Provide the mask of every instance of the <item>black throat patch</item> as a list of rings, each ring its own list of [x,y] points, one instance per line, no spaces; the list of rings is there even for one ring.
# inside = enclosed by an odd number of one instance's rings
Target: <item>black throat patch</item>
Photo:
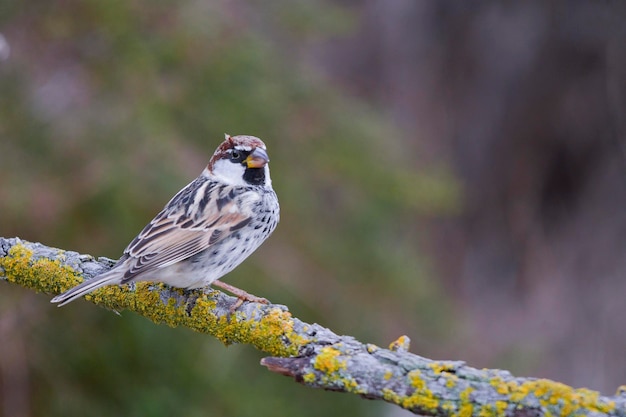
[[[243,177],[244,181],[252,185],[265,185],[265,172],[264,168],[246,168]]]

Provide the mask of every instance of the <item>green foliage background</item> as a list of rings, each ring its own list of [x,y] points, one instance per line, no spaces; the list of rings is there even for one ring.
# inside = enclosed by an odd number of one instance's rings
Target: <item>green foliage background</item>
[[[343,95],[340,86],[330,84],[310,60],[309,48],[351,33],[355,17],[351,11],[322,1],[219,2],[75,1],[5,1],[0,7],[0,28],[12,47],[10,59],[0,62],[0,236],[17,236],[57,247],[116,258],[128,242],[177,190],[198,175],[225,133],[259,135],[268,145],[275,188],[281,201],[282,218],[277,232],[251,259],[227,277],[228,282],[287,306],[300,318],[384,346],[403,333],[413,337],[413,351],[442,357],[436,347],[454,332],[450,307],[421,249],[423,219],[456,211],[456,187],[446,167],[420,165],[418,157],[404,148],[409,139],[385,121],[385,110]],[[352,397],[309,390],[258,366],[261,354],[246,346],[227,346],[187,330],[156,326],[127,312],[120,317],[80,301],[60,310],[48,304],[49,297],[2,284],[0,292],[0,314],[4,323],[2,347],[5,363],[2,382],[4,396],[11,391],[28,403],[33,416],[140,416],[380,415],[384,405]]]

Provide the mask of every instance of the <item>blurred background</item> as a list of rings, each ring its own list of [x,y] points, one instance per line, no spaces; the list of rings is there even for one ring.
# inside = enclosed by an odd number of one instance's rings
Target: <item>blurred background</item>
[[[505,368],[520,376],[544,377],[613,394],[618,385],[626,383],[626,216],[626,2],[518,2],[514,3],[390,0],[156,1],[2,1],[0,13],[0,234],[114,259],[171,196],[201,172],[224,133],[258,135],[268,144],[274,185],[281,202],[281,222],[275,234],[250,259],[228,276],[227,282],[289,307],[295,316],[385,347],[402,333],[412,337],[412,352],[431,358],[463,360],[476,367]],[[49,305],[49,296],[0,283],[0,413],[5,416],[234,416],[405,415],[398,407],[303,387],[258,365],[263,354],[248,346],[224,346],[210,337],[154,324],[129,312],[119,316],[81,301],[60,309]]]

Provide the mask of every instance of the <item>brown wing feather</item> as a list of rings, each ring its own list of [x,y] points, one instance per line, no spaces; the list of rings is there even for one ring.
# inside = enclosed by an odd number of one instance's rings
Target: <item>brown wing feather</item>
[[[203,209],[199,216],[186,216],[192,211],[189,206],[193,204],[193,193],[188,200],[188,204],[170,204],[150,222],[134,240],[130,243],[125,252],[129,257],[126,261],[128,268],[123,281],[127,282],[137,275],[172,265],[199,253],[230,235],[236,230],[236,226],[250,218],[247,214],[241,212],[236,203],[230,199],[226,202],[221,198],[211,198],[208,202],[203,204]],[[197,192],[207,192],[204,184]],[[216,193],[216,197],[227,194],[222,188],[221,193]]]

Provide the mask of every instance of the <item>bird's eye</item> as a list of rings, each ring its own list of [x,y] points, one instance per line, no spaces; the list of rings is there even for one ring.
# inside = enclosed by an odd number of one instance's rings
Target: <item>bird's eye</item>
[[[231,154],[231,158],[232,160],[236,160],[240,159],[241,155],[238,151],[234,150],[233,150]]]

